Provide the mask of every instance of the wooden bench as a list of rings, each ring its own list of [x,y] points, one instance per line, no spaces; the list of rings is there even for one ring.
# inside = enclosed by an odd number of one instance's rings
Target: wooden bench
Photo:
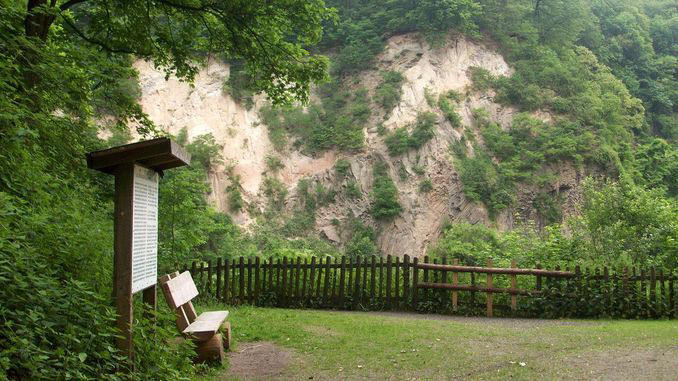
[[[159,281],[168,306],[176,312],[176,323],[179,330],[185,338],[193,340],[196,345],[197,358],[195,362],[202,362],[215,361],[222,362],[224,358],[224,348],[229,349],[231,338],[231,331],[230,324],[226,320],[228,316],[228,311],[217,311],[205,312],[198,316],[192,304],[191,300],[197,296],[198,292],[190,273],[186,271],[180,274],[176,272],[162,276]],[[223,334],[219,333],[220,328]]]

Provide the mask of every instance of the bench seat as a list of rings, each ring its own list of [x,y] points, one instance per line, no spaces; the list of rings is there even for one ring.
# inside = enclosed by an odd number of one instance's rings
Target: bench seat
[[[229,312],[227,311],[208,311],[210,312],[205,312],[198,316],[196,320],[189,325],[182,333],[198,340],[207,340],[214,336],[223,323],[227,319]]]

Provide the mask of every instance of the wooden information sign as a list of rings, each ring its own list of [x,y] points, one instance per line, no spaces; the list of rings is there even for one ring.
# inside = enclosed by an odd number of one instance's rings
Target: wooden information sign
[[[114,243],[113,290],[117,311],[117,326],[122,334],[118,341],[118,347],[131,359],[133,354],[132,341],[132,317],[133,294],[143,290],[143,302],[156,309],[158,200],[158,179],[165,170],[190,164],[190,156],[184,149],[168,138],[159,138],[93,152],[86,154],[89,167],[115,176]]]

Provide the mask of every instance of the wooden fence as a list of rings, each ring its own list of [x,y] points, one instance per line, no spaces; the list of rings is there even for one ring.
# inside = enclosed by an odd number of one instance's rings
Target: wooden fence
[[[534,269],[517,268],[514,260],[510,268],[493,267],[492,261],[488,261],[485,267],[460,265],[456,259],[450,265],[443,260],[430,262],[428,257],[423,257],[423,262],[405,255],[402,259],[398,257],[341,258],[279,259],[262,260],[258,257],[195,263],[181,270],[190,270],[202,297],[216,299],[230,305],[246,304],[288,307],[305,307],[351,309],[420,310],[428,305],[431,309],[458,312],[461,307],[483,306],[488,316],[494,316],[496,306],[515,315],[519,307],[517,300],[540,295],[545,287],[566,279],[585,279],[604,292],[610,304],[612,292],[640,295],[663,316],[676,316],[674,293],[675,276],[671,271],[665,274],[662,270],[627,268],[611,271],[607,268],[582,270],[578,267],[552,270],[541,269],[538,264]],[[477,294],[485,294],[484,303],[478,301]],[[500,299],[499,307],[495,303],[495,294]]]

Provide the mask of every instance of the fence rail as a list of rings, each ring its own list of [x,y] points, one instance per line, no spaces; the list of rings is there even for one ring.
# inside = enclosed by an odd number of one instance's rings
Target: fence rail
[[[661,270],[628,268],[612,270],[607,268],[582,270],[578,267],[561,269],[517,268],[514,260],[509,268],[495,267],[490,260],[485,267],[460,265],[456,259],[450,265],[443,261],[430,263],[428,256],[423,258],[423,262],[405,255],[402,259],[398,257],[341,258],[279,259],[241,258],[195,263],[181,270],[190,270],[202,297],[217,299],[227,304],[248,304],[287,307],[313,307],[346,309],[441,310],[457,312],[462,308],[484,308],[488,316],[494,316],[496,307],[513,315],[518,311],[518,297],[525,300],[542,295],[545,289],[551,289],[567,280],[576,282],[574,292],[585,286],[600,292],[602,302],[612,308],[613,303],[646,303],[656,316],[675,316],[674,283],[677,277],[670,271],[665,273]],[[484,304],[477,299],[477,294],[485,294]]]

